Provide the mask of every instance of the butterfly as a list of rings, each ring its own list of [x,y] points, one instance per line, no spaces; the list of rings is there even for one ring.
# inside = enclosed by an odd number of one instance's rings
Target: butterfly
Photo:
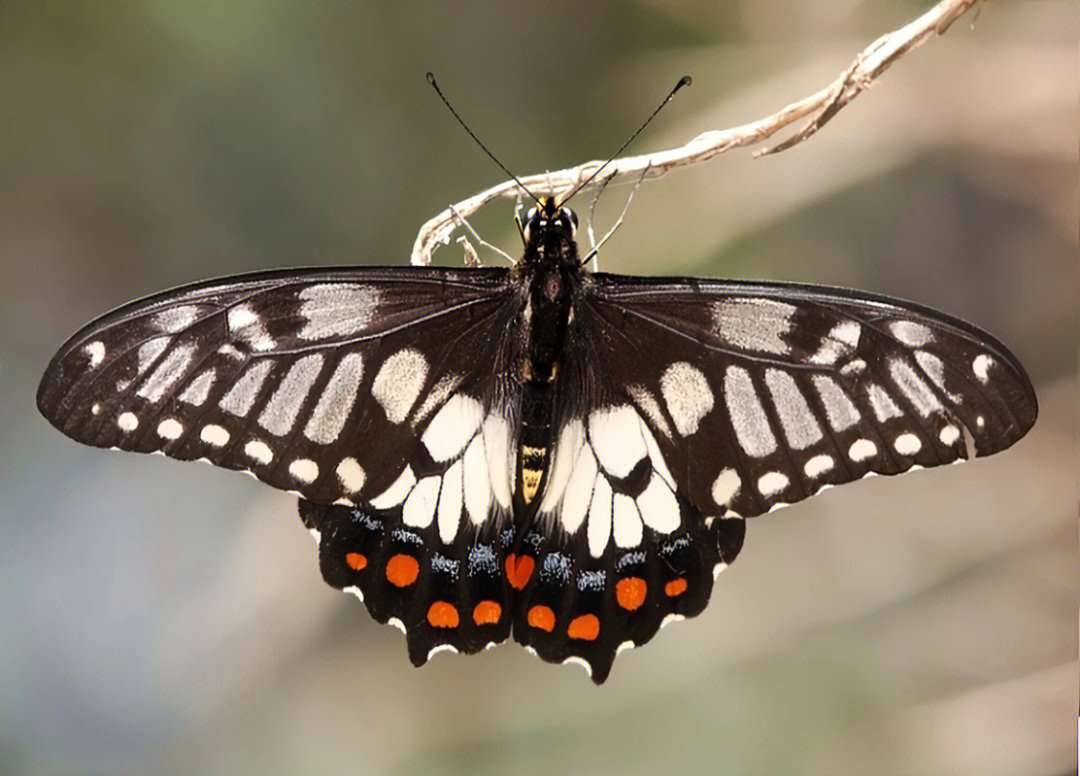
[[[1000,452],[1022,437],[1037,418],[1036,395],[1020,363],[999,341],[967,323],[915,304],[854,291],[795,284],[626,276],[589,271],[577,248],[575,213],[548,196],[520,224],[524,253],[511,268],[398,267],[291,270],[251,274],[190,285],[128,304],[84,327],[57,352],[44,375],[36,398],[40,411],[60,432],[89,445],[208,461],[298,495],[300,517],[317,540],[320,571],[330,585],[360,597],[375,620],[401,628],[416,666],[443,650],[471,653],[512,638],[548,662],[581,664],[597,684],[606,680],[618,651],[647,643],[665,623],[702,613],[716,577],[739,554],[747,519],[871,474],[894,474]]]

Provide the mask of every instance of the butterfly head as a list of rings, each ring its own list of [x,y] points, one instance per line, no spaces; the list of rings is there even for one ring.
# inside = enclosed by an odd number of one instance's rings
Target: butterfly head
[[[521,228],[526,245],[526,257],[534,260],[559,258],[565,263],[575,263],[577,254],[575,238],[578,221],[576,214],[569,208],[558,205],[554,197],[545,197],[537,207],[529,208]]]

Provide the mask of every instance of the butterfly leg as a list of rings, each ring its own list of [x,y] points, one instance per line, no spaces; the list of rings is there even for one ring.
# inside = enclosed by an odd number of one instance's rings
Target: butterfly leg
[[[457,221],[469,234],[478,244],[496,253],[512,265],[517,262],[514,258],[494,245],[484,240],[475,230],[471,225],[456,209],[453,205],[449,205],[449,209]]]
[[[580,261],[578,266],[583,266],[591,260],[593,263],[593,269],[595,272],[597,265],[597,256],[600,248],[612,237],[616,230],[620,227],[638,189],[641,185],[651,166],[647,164],[630,194],[619,216],[613,225],[597,244],[594,245],[583,257]],[[605,187],[607,183],[605,180]]]

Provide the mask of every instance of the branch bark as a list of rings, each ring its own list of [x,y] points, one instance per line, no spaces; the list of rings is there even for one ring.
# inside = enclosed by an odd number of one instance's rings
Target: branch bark
[[[674,169],[709,160],[729,150],[762,143],[780,130],[808,117],[808,121],[791,136],[774,146],[762,148],[754,153],[755,157],[789,149],[813,135],[845,106],[870,87],[879,76],[906,53],[919,46],[935,34],[944,34],[953,22],[977,4],[980,0],[943,0],[905,26],[881,36],[859,53],[851,64],[828,86],[805,98],[789,104],[773,114],[753,122],[729,129],[706,131],[679,147],[643,155],[625,157],[612,161],[591,186],[612,180],[644,177],[650,179],[659,178]],[[521,192],[516,182],[509,180],[456,203],[429,220],[422,226],[415,240],[411,258],[413,265],[429,265],[433,251],[440,244],[447,244],[460,222],[496,198],[515,198]],[[596,171],[604,163],[598,159],[574,167],[522,177],[521,182],[536,194],[557,196],[569,191]]]

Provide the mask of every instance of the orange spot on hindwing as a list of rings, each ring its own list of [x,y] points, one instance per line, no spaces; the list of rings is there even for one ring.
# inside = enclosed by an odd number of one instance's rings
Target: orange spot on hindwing
[[[445,601],[435,601],[430,605],[427,615],[427,619],[430,625],[437,628],[456,628],[459,624],[459,615],[455,607],[451,604]]]
[[[642,606],[645,600],[647,591],[647,585],[644,579],[637,577],[628,577],[619,580],[616,585],[616,599],[619,606],[627,610],[635,610]]]
[[[669,597],[676,597],[685,592],[688,586],[686,579],[682,578],[677,578],[665,583],[665,594]]]
[[[497,602],[492,600],[482,600],[474,606],[473,615],[474,622],[478,625],[495,624],[499,621],[502,611],[501,605]]]
[[[388,560],[385,571],[387,580],[392,584],[398,587],[405,587],[414,583],[418,577],[419,571],[418,561],[412,556],[404,554],[396,554]]]
[[[600,624],[598,618],[592,614],[587,614],[574,618],[569,624],[567,632],[570,638],[589,641],[595,640],[599,636]]]
[[[528,611],[527,616],[528,625],[549,632],[553,630],[555,626],[555,615],[552,609],[546,606],[540,605],[532,606]]]
[[[509,583],[514,589],[521,590],[526,586],[533,572],[535,566],[535,562],[533,558],[527,555],[523,555],[519,556],[512,553],[506,557],[505,564],[506,575]]]
[[[362,553],[350,552],[345,555],[346,564],[352,569],[356,571],[364,570],[368,563],[367,559]]]

